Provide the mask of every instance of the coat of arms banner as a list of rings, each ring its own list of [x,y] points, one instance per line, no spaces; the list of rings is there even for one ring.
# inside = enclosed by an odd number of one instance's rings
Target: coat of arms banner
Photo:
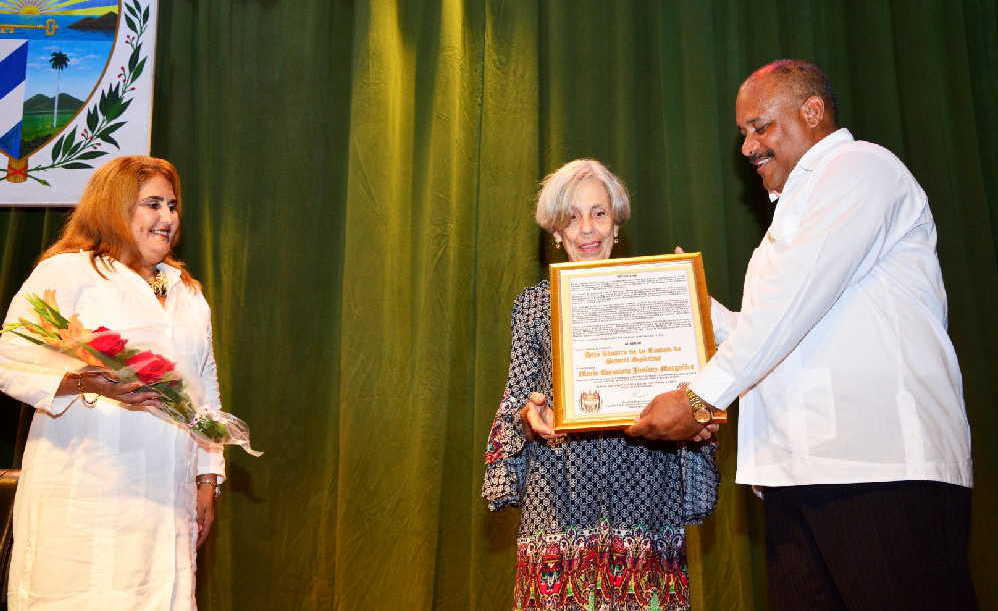
[[[117,156],[149,153],[156,35],[157,0],[0,0],[0,205],[75,205],[93,168]]]

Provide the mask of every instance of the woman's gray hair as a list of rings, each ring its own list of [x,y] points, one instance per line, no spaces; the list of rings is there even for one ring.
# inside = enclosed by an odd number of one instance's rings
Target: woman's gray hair
[[[553,233],[567,226],[571,219],[571,207],[578,185],[586,179],[592,178],[601,182],[608,192],[611,205],[611,212],[614,224],[621,225],[629,219],[630,213],[629,195],[621,181],[600,162],[592,159],[577,159],[567,163],[543,179],[538,197],[535,220],[546,231]]]

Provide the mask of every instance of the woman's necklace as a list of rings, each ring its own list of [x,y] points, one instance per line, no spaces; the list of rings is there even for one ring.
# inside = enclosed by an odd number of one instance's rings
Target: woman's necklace
[[[147,282],[152,289],[154,294],[158,298],[165,298],[167,294],[167,276],[160,270],[158,270],[152,278],[147,280]]]

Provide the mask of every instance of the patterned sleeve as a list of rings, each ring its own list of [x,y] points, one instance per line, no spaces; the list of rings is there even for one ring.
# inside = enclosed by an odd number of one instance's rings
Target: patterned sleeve
[[[683,521],[685,525],[700,524],[716,507],[720,475],[715,462],[717,446],[716,440],[704,443],[686,443],[680,445],[680,455],[683,491]]]
[[[487,501],[490,512],[512,505],[519,505],[520,497],[526,477],[528,456],[524,449],[526,439],[519,416],[519,411],[526,402],[530,394],[538,390],[542,356],[541,347],[533,333],[536,304],[530,297],[530,287],[517,296],[513,306],[511,329],[511,348],[508,378],[488,439],[485,457],[486,467],[481,496]]]

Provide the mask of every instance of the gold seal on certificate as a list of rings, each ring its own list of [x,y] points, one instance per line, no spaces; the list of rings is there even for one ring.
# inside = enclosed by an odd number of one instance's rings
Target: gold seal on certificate
[[[681,254],[552,264],[550,270],[555,431],[566,432],[622,428],[631,424],[653,397],[689,382],[713,354],[715,348],[710,318],[710,306],[700,252]]]

